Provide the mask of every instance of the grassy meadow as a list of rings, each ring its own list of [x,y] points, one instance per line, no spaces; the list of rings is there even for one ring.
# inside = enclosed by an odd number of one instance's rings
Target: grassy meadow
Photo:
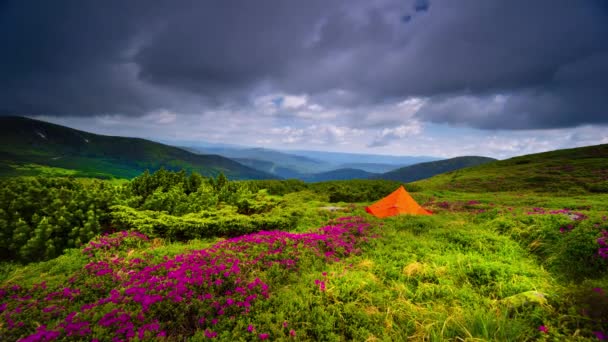
[[[608,193],[581,187],[553,191],[555,185],[528,187],[524,181],[510,187],[484,189],[482,184],[490,184],[494,171],[483,171],[490,164],[406,185],[412,196],[424,207],[433,211],[434,216],[399,216],[380,220],[365,213],[365,206],[380,198],[375,191],[394,188],[395,183],[378,181],[331,182],[306,185],[295,181],[233,182],[162,171],[122,183],[71,179],[53,182],[25,177],[5,184],[0,210],[5,248],[0,276],[0,340],[44,341],[49,340],[158,340],[293,341],[589,341],[605,339],[608,331]],[[39,186],[59,189],[39,207],[28,206],[24,194]],[[70,202],[82,216],[62,214],[66,224],[45,207],[62,207],[60,201]],[[456,177],[475,179],[467,185]],[[580,181],[563,172],[574,185]],[[329,206],[341,207],[333,212],[322,208]],[[445,186],[453,179],[458,186]],[[597,173],[580,171],[586,177]]]

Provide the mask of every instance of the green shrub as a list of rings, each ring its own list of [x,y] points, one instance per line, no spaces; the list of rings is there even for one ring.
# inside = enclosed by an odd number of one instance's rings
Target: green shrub
[[[604,181],[602,182],[592,183],[588,183],[584,185],[586,189],[590,192],[595,193],[608,193],[608,181]]]
[[[117,201],[118,193],[115,187],[102,181],[83,181],[70,178],[20,177],[0,180],[0,260],[10,260],[27,262],[51,259],[62,254],[64,249],[77,247],[89,241],[92,237],[109,228],[109,207]]]
[[[239,183],[245,184],[253,191],[257,191],[265,189],[272,195],[284,195],[295,192],[303,191],[308,189],[308,185],[304,182],[300,180],[292,179],[286,180],[262,180],[240,181]]]
[[[598,256],[598,247],[597,240],[600,235],[598,229],[588,224],[581,224],[574,229],[563,232],[561,238],[552,249],[552,256],[550,259],[550,267],[569,278],[576,280],[581,280],[585,278],[595,278],[600,277],[608,273],[608,262]]]
[[[157,237],[180,241],[217,236],[235,236],[265,230],[288,230],[297,224],[297,216],[293,216],[288,212],[279,211],[262,214],[244,215],[238,213],[236,207],[226,206],[218,210],[187,214],[182,216],[176,216],[163,212],[143,210],[139,210],[125,206],[112,206],[112,221],[114,225],[129,229],[135,229],[151,237]]]
[[[421,216],[407,215],[393,218],[392,220],[396,223],[398,222],[396,229],[400,230],[404,230],[411,231],[415,235],[419,235],[427,233],[432,230],[442,226],[442,219],[435,216]],[[407,220],[403,220],[403,217],[407,217]]]

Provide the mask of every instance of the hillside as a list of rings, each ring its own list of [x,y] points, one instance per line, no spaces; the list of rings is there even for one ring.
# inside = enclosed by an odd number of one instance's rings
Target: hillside
[[[454,171],[414,183],[425,189],[463,191],[467,192],[510,191],[530,190],[540,192],[568,193],[601,192],[608,192],[608,144],[553,151],[521,156],[501,161],[496,161],[475,167]]]
[[[99,135],[41,121],[20,117],[0,117],[0,175],[33,175],[43,173],[105,178],[131,178],[138,175],[146,169],[153,170],[163,167],[167,169],[195,171],[205,175],[215,175],[222,172],[231,179],[263,179],[274,178],[270,174],[262,172],[217,155],[199,155],[174,147],[138,138],[116,137]]]
[[[421,163],[404,167],[375,176],[373,177],[379,179],[393,180],[407,183],[431,177],[443,173],[490,162],[497,160],[495,159],[486,157],[470,156],[464,156],[443,160]]]

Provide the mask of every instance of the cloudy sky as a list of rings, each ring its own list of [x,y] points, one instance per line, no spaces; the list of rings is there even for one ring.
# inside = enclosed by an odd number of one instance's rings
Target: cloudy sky
[[[566,147],[608,143],[608,2],[604,0],[354,0],[342,1],[228,0],[30,1],[0,1],[0,115],[24,115],[102,134],[145,137],[165,141],[202,141],[286,149],[302,149],[404,155],[482,155],[500,158]]]

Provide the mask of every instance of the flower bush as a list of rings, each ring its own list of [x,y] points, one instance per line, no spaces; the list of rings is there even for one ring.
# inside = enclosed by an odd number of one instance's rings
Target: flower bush
[[[9,284],[0,289],[0,339],[25,341],[74,340],[110,340],[114,341],[180,339],[202,332],[206,338],[214,338],[224,329],[229,329],[255,309],[255,303],[269,297],[274,283],[281,282],[281,278],[269,276],[274,268],[297,272],[302,260],[311,258],[332,262],[359,252],[362,245],[373,236],[371,226],[360,217],[345,217],[314,231],[299,234],[280,231],[264,231],[218,242],[209,249],[197,250],[156,261],[152,256],[136,257],[131,256],[134,247],[149,247],[148,237],[136,232],[119,232],[92,240],[82,251],[89,262],[82,270],[72,275],[68,283],[56,288],[47,287],[44,282],[28,288],[15,284]],[[272,338],[267,332],[258,331],[260,339]],[[248,331],[254,331],[254,327],[249,325]],[[290,336],[297,335],[294,329]]]
[[[608,259],[608,231],[604,230],[602,231],[602,235],[601,237],[597,239],[597,241],[599,245],[598,254],[601,258]]]

